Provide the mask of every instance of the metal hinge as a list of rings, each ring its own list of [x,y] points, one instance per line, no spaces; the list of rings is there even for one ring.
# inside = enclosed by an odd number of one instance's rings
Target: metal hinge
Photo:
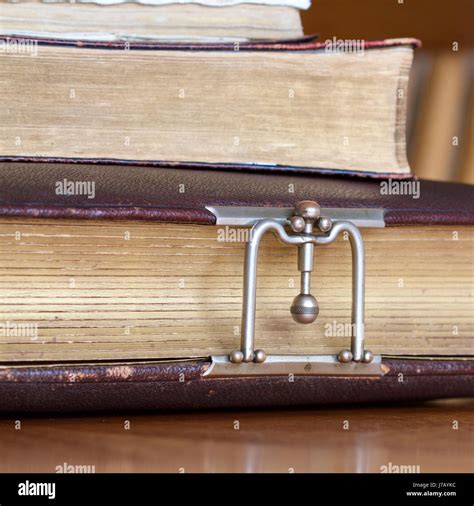
[[[217,225],[252,226],[249,240],[246,245],[244,275],[241,341],[241,347],[226,356],[213,356],[211,365],[203,376],[223,376],[276,375],[292,374],[381,376],[383,372],[380,355],[376,357],[364,347],[365,264],[364,242],[358,227],[384,227],[383,209],[349,209],[321,208],[318,203],[311,201],[301,201],[294,209],[278,208],[207,207],[215,215]],[[313,270],[315,247],[331,243],[343,232],[347,233],[352,250],[352,333],[350,349],[341,350],[337,355],[279,355],[267,356],[264,350],[255,348],[255,320],[258,252],[263,236],[270,231],[276,234],[282,243],[298,246],[298,268],[301,274],[301,287],[290,308],[290,313],[296,322],[306,324],[314,322],[319,313],[319,307],[315,297],[311,293],[311,274]]]

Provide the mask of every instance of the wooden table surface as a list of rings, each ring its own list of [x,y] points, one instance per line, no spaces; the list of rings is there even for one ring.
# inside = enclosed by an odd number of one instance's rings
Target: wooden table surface
[[[300,410],[232,411],[112,416],[39,418],[25,417],[0,419],[0,472],[54,472],[59,464],[95,466],[96,472],[292,472],[381,472],[383,466],[420,466],[412,469],[422,472],[474,472],[474,399],[466,399],[384,407],[321,408]]]

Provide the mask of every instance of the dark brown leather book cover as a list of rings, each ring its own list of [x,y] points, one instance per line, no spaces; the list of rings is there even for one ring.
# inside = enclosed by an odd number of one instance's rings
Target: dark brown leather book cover
[[[383,359],[388,372],[383,377],[372,379],[359,377],[311,376],[295,376],[294,381],[290,382],[287,375],[237,378],[206,378],[202,376],[209,366],[209,361],[180,361],[169,363],[49,366],[32,366],[21,368],[0,368],[0,412],[16,413],[25,412],[87,412],[145,410],[160,410],[275,407],[378,402],[414,401],[445,398],[474,396],[474,360],[443,360]]]
[[[419,181],[419,198],[397,194],[385,195],[381,190],[382,180],[352,178],[339,175],[318,175],[282,170],[272,174],[250,170],[225,170],[225,166],[216,165],[200,171],[192,164],[181,166],[174,164],[165,165],[101,163],[95,160],[58,163],[38,160],[0,162],[0,215],[63,218],[104,219],[131,219],[170,222],[215,224],[215,216],[205,207],[218,206],[292,207],[300,200],[315,199],[322,207],[357,208],[383,208],[386,226],[403,225],[474,225],[474,187],[466,184]],[[87,195],[59,195],[54,192],[56,182],[65,179],[75,181],[95,181],[96,197],[90,200]],[[184,193],[179,191],[180,186],[185,189]]]
[[[215,224],[215,216],[205,207],[214,205],[291,207],[301,200],[312,199],[327,207],[384,209],[386,226],[425,225],[474,225],[474,186],[420,181],[419,199],[406,195],[381,195],[380,181],[328,176],[314,176],[292,173],[261,174],[244,171],[225,171],[222,166],[209,170],[197,170],[191,166],[184,167],[87,163],[12,162],[0,163],[0,216],[51,218],[78,218],[96,220],[139,220],[210,225]],[[474,360],[470,358],[446,359],[384,357],[383,362],[385,375],[377,378],[324,376],[302,376],[289,383],[287,376],[273,376],[230,378],[202,377],[210,364],[209,360],[142,363],[84,364],[57,365],[40,364],[15,367],[4,364],[0,369],[0,411],[11,412],[102,411],[106,410],[256,407],[433,399],[474,395]],[[96,182],[96,197],[56,195],[54,183],[65,178],[72,180],[92,180]],[[185,184],[185,195],[177,191],[178,186]]]

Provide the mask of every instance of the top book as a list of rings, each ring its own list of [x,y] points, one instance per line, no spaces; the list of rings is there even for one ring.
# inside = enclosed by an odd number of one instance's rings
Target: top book
[[[411,172],[406,157],[405,133],[408,78],[416,39],[396,39],[374,42],[352,41],[302,41],[287,43],[200,44],[102,42],[28,39],[16,46],[9,37],[0,40],[0,159],[32,158],[113,160],[125,163],[135,161],[165,165],[221,166],[266,171],[342,172],[355,174],[404,176]]]
[[[277,6],[283,6],[292,7],[300,9],[308,9],[311,5],[311,0],[75,0],[75,3],[91,3],[103,5],[111,5],[125,3],[131,3],[147,5],[189,4],[197,4],[215,7],[223,7],[241,4],[255,4]],[[61,3],[68,2],[68,0],[43,0],[48,2]]]
[[[35,1],[21,2],[6,2],[0,0],[0,34],[13,37],[40,37],[72,40],[129,41],[206,42],[243,42],[251,40],[290,40],[303,37],[303,32],[299,10],[293,7],[264,5],[243,3],[221,7],[214,7],[197,3],[139,4],[135,2],[106,4],[89,2],[76,3]]]

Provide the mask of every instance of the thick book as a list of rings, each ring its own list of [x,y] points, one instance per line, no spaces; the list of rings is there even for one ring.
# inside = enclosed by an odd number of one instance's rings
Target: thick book
[[[12,38],[35,37],[59,38],[73,40],[134,41],[158,40],[180,42],[242,42],[250,40],[284,40],[302,38],[303,34],[299,10],[292,7],[248,4],[237,4],[223,8],[203,5],[195,3],[152,5],[138,5],[132,2],[107,5],[99,5],[92,3],[48,2],[35,1],[23,2],[7,2],[0,0],[0,33]]]
[[[282,169],[311,172],[334,172],[374,176],[387,175],[405,177],[410,174],[405,143],[407,84],[416,40],[356,41],[349,47],[337,40],[316,42],[310,38],[286,43],[185,44],[153,42],[80,41],[26,38],[16,41],[4,36],[0,41],[0,83],[3,106],[0,115],[0,152],[3,158],[88,159],[203,166],[224,165],[228,168],[264,168],[271,173]]]
[[[212,7],[226,7],[245,3],[252,4],[275,6],[287,6],[300,9],[308,9],[311,4],[311,0],[76,0],[80,3],[95,4],[108,6],[118,4],[129,3],[141,5],[151,5],[156,6],[174,4],[182,5],[197,4]],[[68,0],[52,0],[56,3],[67,3]]]
[[[272,174],[216,169],[205,171],[191,167],[155,167],[142,164],[128,166],[93,163],[52,163],[12,161],[0,165],[0,305],[0,410],[10,412],[267,406],[428,399],[474,395],[473,287],[474,186],[415,180],[368,180],[286,173]],[[245,248],[249,238],[249,227],[228,225],[231,216],[277,216],[304,200],[316,200],[324,211],[350,220],[377,215],[377,228],[360,228],[365,245],[365,346],[381,361],[349,368],[339,364],[336,373],[312,371],[310,366],[292,377],[284,370],[255,373],[265,362],[238,374],[212,374],[216,356],[230,356],[240,345]],[[258,267],[255,341],[269,356],[332,357],[348,346],[354,331],[351,318],[351,250],[344,234],[330,245],[314,247],[313,295],[319,300],[319,316],[313,324],[303,326],[294,321],[289,309],[300,288],[295,247],[281,244],[270,234],[263,239]]]

